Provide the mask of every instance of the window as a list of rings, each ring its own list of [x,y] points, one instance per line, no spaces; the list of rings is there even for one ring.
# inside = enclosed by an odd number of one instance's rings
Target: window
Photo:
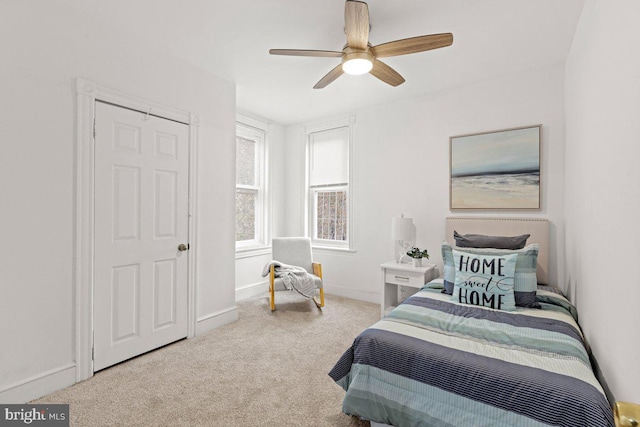
[[[266,192],[265,135],[265,130],[238,121],[236,129],[236,230],[236,249],[249,249],[266,245],[267,236],[266,221],[267,212],[266,205]]]
[[[308,232],[313,242],[317,246],[335,247],[345,249],[350,247],[350,210],[350,178],[349,165],[350,139],[351,131],[349,123],[342,126],[338,126],[307,132],[308,146]]]

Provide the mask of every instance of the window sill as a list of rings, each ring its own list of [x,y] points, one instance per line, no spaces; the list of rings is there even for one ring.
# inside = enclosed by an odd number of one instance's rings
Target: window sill
[[[257,247],[236,248],[236,254],[235,258],[240,259],[270,254],[272,250],[270,246],[261,246]]]
[[[345,247],[327,246],[318,245],[312,244],[312,248],[313,250],[317,250],[321,252],[331,253],[350,254],[355,254],[357,250]]]

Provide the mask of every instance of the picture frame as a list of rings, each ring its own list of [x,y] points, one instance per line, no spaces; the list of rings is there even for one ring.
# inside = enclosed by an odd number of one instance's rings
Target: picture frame
[[[450,137],[450,210],[469,209],[533,210],[541,208],[540,197],[541,192],[540,167],[540,143],[542,124],[455,136]]]

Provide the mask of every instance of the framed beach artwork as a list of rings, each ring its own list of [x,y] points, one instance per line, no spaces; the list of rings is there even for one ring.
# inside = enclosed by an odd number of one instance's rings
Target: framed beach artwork
[[[503,130],[450,137],[450,209],[540,209],[540,137],[542,124]]]

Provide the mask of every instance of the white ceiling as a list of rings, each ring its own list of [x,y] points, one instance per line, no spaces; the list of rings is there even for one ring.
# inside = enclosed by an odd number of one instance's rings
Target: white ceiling
[[[152,42],[160,48],[237,84],[237,110],[260,116],[281,124],[292,124],[351,111],[368,106],[437,91],[532,68],[564,62],[585,0],[368,0],[371,23],[370,42],[374,45],[398,39],[433,33],[452,32],[455,40],[451,47],[382,60],[404,76],[406,82],[394,89],[371,76],[343,76],[323,90],[312,89],[313,85],[339,62],[339,58],[317,58],[274,56],[267,54],[270,48],[341,50],[344,44],[344,0],[114,0],[63,0],[68,5],[112,25],[115,29]]]

